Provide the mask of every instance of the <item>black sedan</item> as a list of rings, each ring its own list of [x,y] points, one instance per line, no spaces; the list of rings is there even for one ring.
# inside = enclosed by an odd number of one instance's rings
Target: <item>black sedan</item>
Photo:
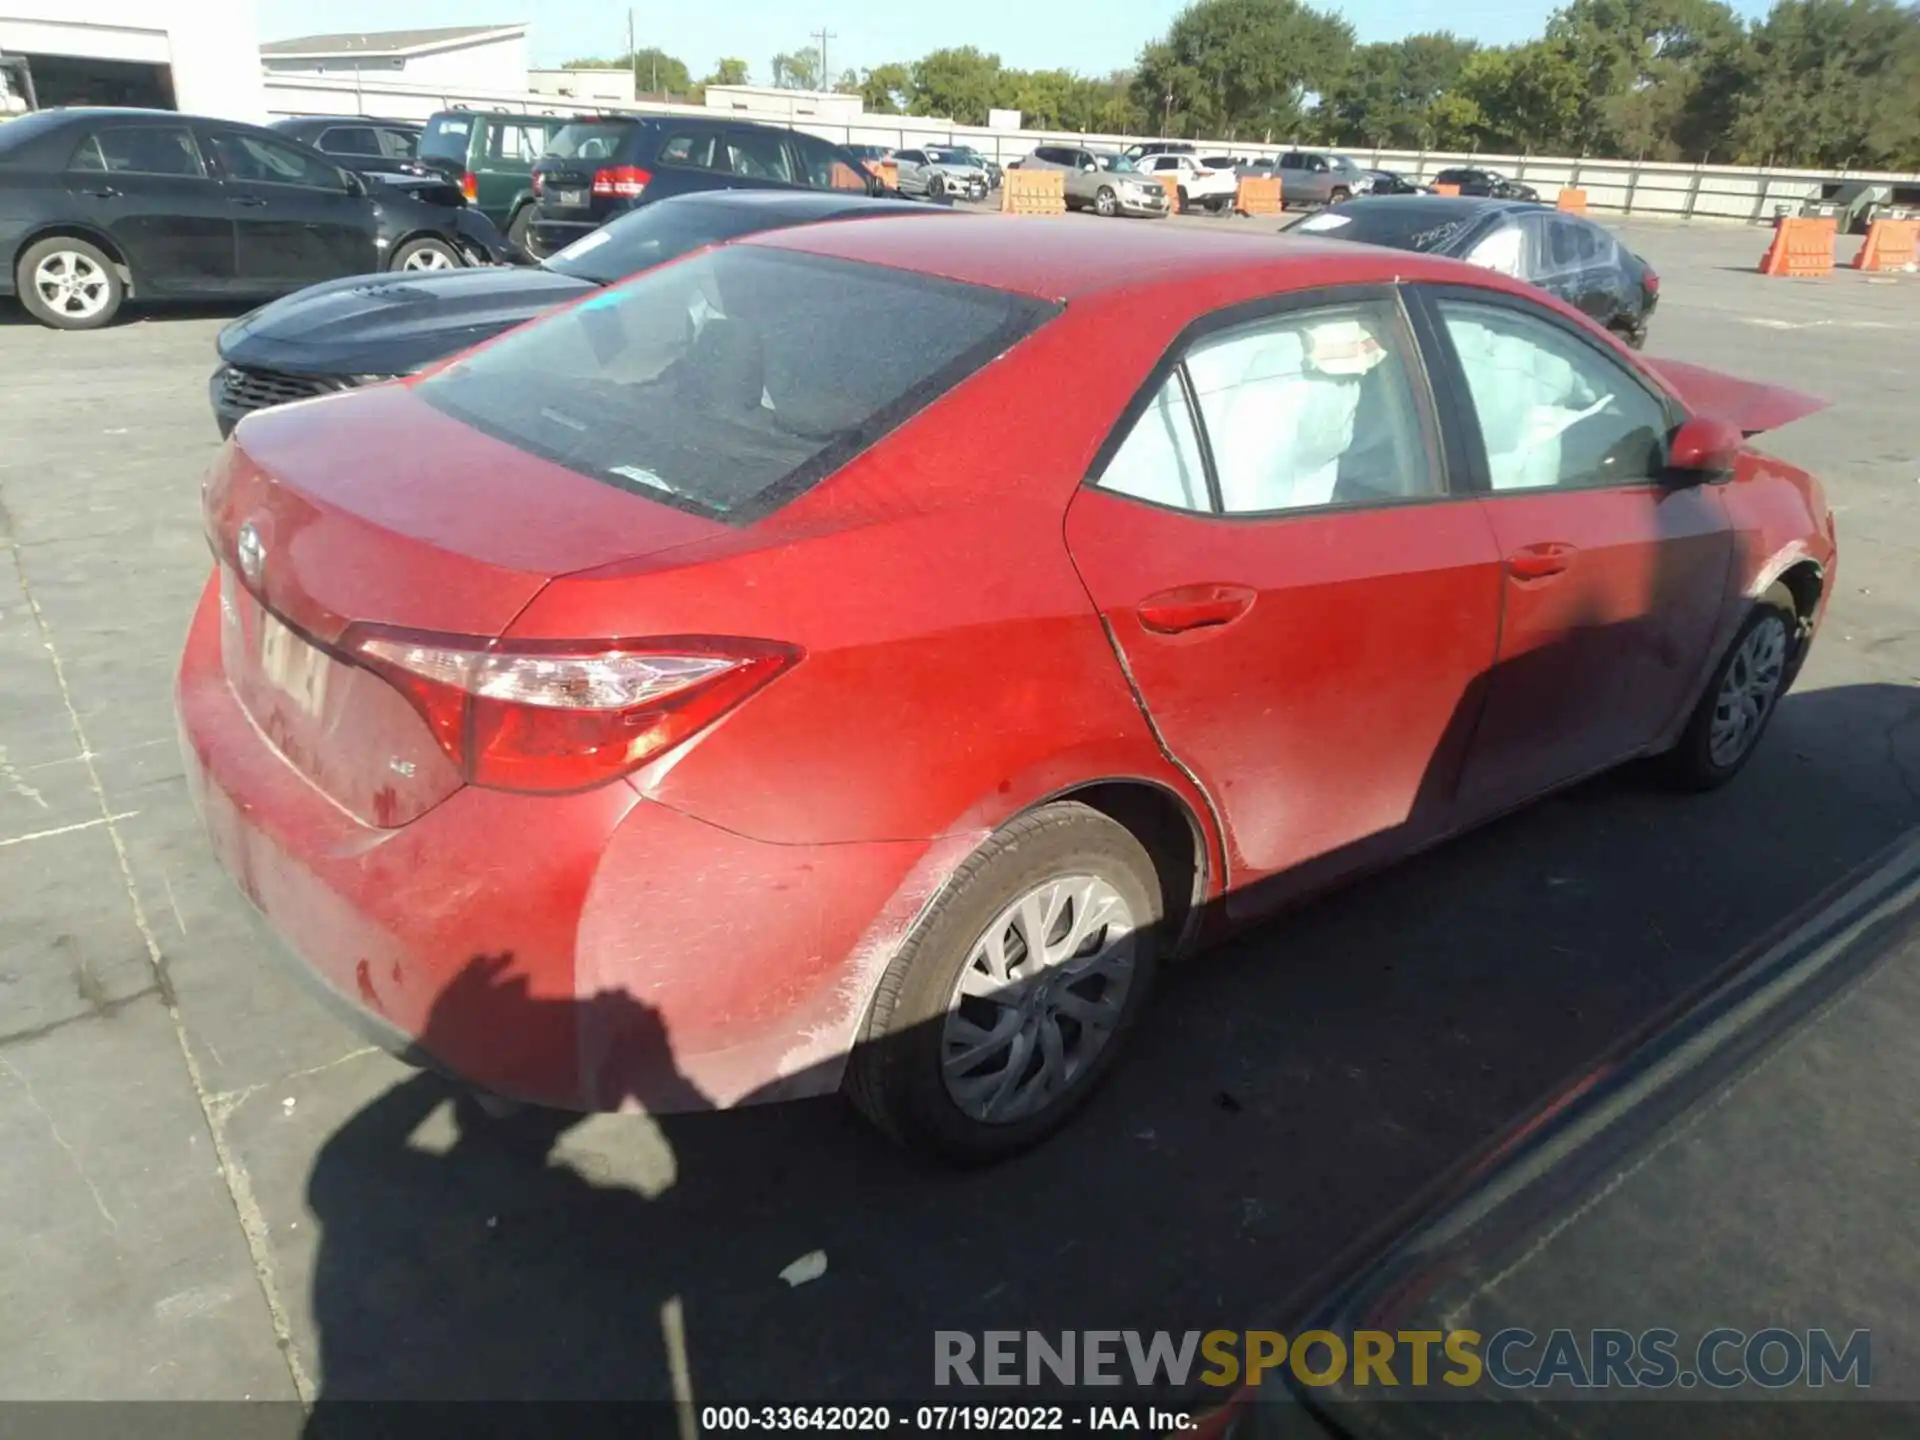
[[[1625,247],[1608,231],[1591,221],[1533,203],[1490,199],[1417,194],[1405,196],[1364,196],[1326,208],[1289,226],[1288,231],[1454,257],[1529,281],[1574,306],[1636,348],[1642,345],[1659,296],[1659,277],[1646,262]]]
[[[321,280],[385,269],[432,269],[511,262],[517,253],[495,227],[438,177],[362,176],[343,169],[303,144],[261,127],[161,111],[82,108],[39,112],[0,124],[0,296],[16,295],[34,318],[55,329],[89,330],[110,323],[125,300],[246,300],[285,294]]]
[[[532,267],[428,275],[360,276],[313,286],[250,313],[223,331],[216,343],[222,364],[211,379],[214,416],[223,436],[254,410],[412,373],[571,300],[690,251],[744,235],[802,224],[873,216],[950,214],[923,206],[840,191],[713,191],[672,197],[617,219]]]
[[[1428,187],[1402,172],[1383,169],[1371,169],[1363,172],[1371,183],[1366,193],[1377,196],[1432,193]]]
[[[1540,198],[1537,190],[1495,171],[1479,167],[1458,167],[1440,170],[1434,177],[1434,185],[1453,185],[1460,196],[1536,201]]]
[[[1280,1316],[1283,1334],[1318,1338],[1199,1430],[1240,1439],[1321,1434],[1367,1440],[1486,1435],[1521,1440],[1913,1435],[1917,1393],[1908,1359],[1920,1342],[1920,1249],[1914,1242],[1912,1089],[1920,1078],[1920,832],[1911,832],[1627,1042],[1592,1063],[1333,1266],[1325,1294]],[[1326,1431],[1300,1423],[1302,1406]]]

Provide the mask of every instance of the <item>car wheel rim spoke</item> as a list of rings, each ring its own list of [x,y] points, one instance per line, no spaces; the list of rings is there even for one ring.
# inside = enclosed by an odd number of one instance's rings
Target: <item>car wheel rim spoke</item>
[[[1029,889],[1005,907],[975,941],[955,983],[942,1027],[941,1070],[950,1099],[971,1118],[988,1123],[1010,1123],[1037,1113],[1069,1090],[1090,1066],[1114,1034],[1135,974],[1135,917],[1125,899],[1106,880],[1085,874],[1053,878]]]
[[[35,270],[32,283],[35,291],[48,308],[69,318],[89,318],[104,308],[108,295],[108,276],[91,259],[75,252],[57,252],[41,261]]]
[[[1788,640],[1786,623],[1777,616],[1768,616],[1750,632],[1730,661],[1716,699],[1708,737],[1709,758],[1717,765],[1726,766],[1736,762],[1757,738],[1777,698],[1784,674]]]

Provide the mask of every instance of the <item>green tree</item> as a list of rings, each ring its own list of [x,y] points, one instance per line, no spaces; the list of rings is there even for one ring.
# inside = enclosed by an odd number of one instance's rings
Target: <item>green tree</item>
[[[1575,153],[1590,81],[1565,45],[1547,39],[1508,49],[1482,51],[1471,58],[1463,68],[1457,93],[1477,107],[1480,119],[1472,128],[1471,140],[1478,147],[1522,153]]]
[[[747,62],[742,59],[727,57],[716,60],[713,71],[702,83],[706,85],[733,86],[749,84],[749,72]]]
[[[948,117],[963,125],[985,125],[989,109],[993,108],[1001,92],[1002,68],[1000,57],[969,46],[932,51],[912,66],[911,78],[910,114]]]
[[[1478,46],[1447,33],[1410,35],[1399,41],[1365,45],[1353,50],[1341,75],[1323,94],[1318,114],[1323,139],[1334,144],[1408,148],[1435,144],[1432,108],[1457,85],[1465,65]]]
[[[1301,123],[1306,94],[1325,91],[1340,75],[1353,41],[1352,29],[1343,19],[1311,9],[1295,0],[1195,0],[1173,20],[1164,40],[1148,46],[1141,53],[1135,90],[1137,103],[1170,131],[1225,138],[1290,132]]]
[[[1885,0],[1780,0],[1765,20],[1752,29],[1745,52],[1736,63],[1738,94],[1727,142],[1733,158],[1744,163],[1778,163],[1899,169],[1920,165],[1920,13]]]
[[[912,85],[912,76],[908,65],[896,62],[890,62],[864,70],[858,88],[866,111],[881,114],[898,114],[905,111]]]
[[[775,87],[804,90],[818,90],[821,80],[819,51],[803,47],[794,51],[775,55],[770,63]]]
[[[643,47],[630,54],[607,59],[585,58],[566,61],[562,68],[575,69],[619,69],[632,71],[640,90],[684,95],[694,87],[690,72],[684,62],[657,47]]]

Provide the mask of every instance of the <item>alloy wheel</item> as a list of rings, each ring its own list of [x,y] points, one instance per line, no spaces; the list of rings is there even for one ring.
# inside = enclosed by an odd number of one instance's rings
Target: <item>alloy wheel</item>
[[[1096,200],[1096,210],[1100,215],[1110,217],[1116,213],[1117,209],[1116,197],[1111,190],[1103,187],[1098,193]]]
[[[106,308],[111,296],[110,280],[105,271],[87,255],[71,251],[57,251],[43,258],[33,272],[32,281],[35,291],[48,308],[67,318],[81,320],[95,318]]]
[[[989,1124],[1013,1123],[1039,1112],[1073,1090],[1114,1036],[1137,970],[1137,917],[1114,886],[1095,875],[1077,874],[1048,879],[1007,905],[973,944],[950,995],[942,1030],[941,1065],[947,1095],[969,1118]]]
[[[446,252],[436,247],[427,246],[413,251],[403,262],[401,268],[406,271],[444,271],[457,268],[454,259]]]
[[[1737,763],[1755,742],[1780,692],[1788,648],[1788,626],[1780,615],[1768,613],[1753,626],[1730,660],[1717,693],[1708,736],[1708,755],[1714,765],[1726,768]]]

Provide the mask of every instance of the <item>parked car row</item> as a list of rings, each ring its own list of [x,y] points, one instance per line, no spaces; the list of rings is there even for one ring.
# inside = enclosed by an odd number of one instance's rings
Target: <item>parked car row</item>
[[[1160,181],[1138,169],[1133,159],[1119,153],[1067,145],[1041,145],[1016,164],[1023,171],[1056,171],[1062,173],[1065,203],[1068,210],[1090,209],[1103,216],[1159,217],[1169,214],[1173,208]]]

